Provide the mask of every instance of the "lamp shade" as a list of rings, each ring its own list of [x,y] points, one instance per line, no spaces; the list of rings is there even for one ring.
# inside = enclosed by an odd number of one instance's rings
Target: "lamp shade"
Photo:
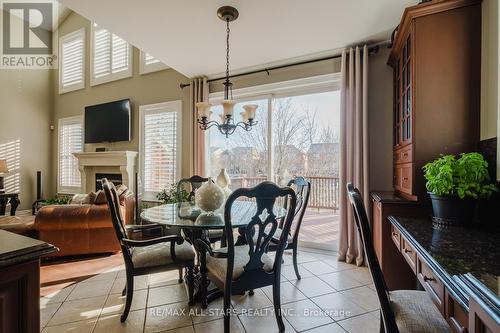
[[[0,174],[4,173],[8,173],[9,171],[7,165],[7,161],[5,160],[1,160],[0,158]]]

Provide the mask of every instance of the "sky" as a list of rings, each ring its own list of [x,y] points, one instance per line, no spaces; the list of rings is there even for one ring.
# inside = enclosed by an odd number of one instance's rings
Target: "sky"
[[[340,90],[289,97],[285,98],[291,98],[292,106],[296,106],[300,108],[302,105],[312,111],[316,110],[316,117],[318,125],[325,127],[329,126],[333,128],[338,132],[340,120]],[[231,148],[230,140],[234,140],[237,135],[249,135],[243,129],[238,128],[235,133],[227,138],[218,131],[217,128],[213,127],[207,131],[209,136],[207,143],[212,147]],[[243,110],[241,105],[248,104],[258,104],[259,108],[257,112],[257,121],[267,116],[267,100],[258,100],[256,101],[246,101],[243,103],[238,103],[235,108],[235,119],[240,121],[240,114]],[[222,113],[222,108],[219,104],[211,108],[213,112],[212,120],[219,119],[218,115]]]

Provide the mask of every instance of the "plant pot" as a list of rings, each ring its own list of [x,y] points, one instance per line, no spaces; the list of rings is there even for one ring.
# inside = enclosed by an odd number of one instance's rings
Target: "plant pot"
[[[442,227],[451,226],[462,226],[470,224],[474,221],[476,207],[477,205],[477,200],[470,198],[461,199],[455,196],[439,196],[429,192],[431,198],[433,211],[433,217],[432,219],[434,223]]]

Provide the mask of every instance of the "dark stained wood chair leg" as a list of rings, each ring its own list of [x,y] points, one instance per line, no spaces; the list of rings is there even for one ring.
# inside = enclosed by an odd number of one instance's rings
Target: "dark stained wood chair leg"
[[[231,308],[231,293],[227,291],[224,295],[224,306],[223,304],[224,310],[224,333],[230,333],[230,328]]]
[[[279,281],[275,281],[273,285],[273,302],[275,314],[277,322],[279,328],[279,332],[284,332],[285,330],[284,322],[283,321],[281,312],[280,293],[280,286]]]
[[[187,275],[188,289],[189,305],[193,305],[195,304],[194,295],[194,285],[195,281],[194,272],[194,267],[192,266],[188,266],[187,269]]]
[[[297,258],[298,254],[298,249],[296,244],[293,248],[293,264],[296,276],[299,281],[301,278],[298,268]]]
[[[183,268],[180,268],[178,269],[179,273],[179,277],[178,282],[181,283],[183,282]]]
[[[133,296],[134,284],[134,277],[132,273],[133,272],[127,272],[127,282],[126,291],[127,289],[126,296],[126,301],[125,308],[122,315],[121,316],[121,322],[125,322],[128,316],[131,306]]]

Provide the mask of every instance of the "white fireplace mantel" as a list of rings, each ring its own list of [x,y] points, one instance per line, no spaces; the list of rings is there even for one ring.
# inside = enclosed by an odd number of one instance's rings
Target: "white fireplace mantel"
[[[112,170],[121,173],[122,177],[122,183],[128,187],[131,191],[135,191],[134,176],[136,171],[137,157],[138,153],[133,151],[108,151],[104,152],[90,152],[74,153],[73,155],[78,159],[79,165],[79,170],[81,175],[82,193],[86,193],[94,190],[91,184],[95,184],[95,173],[102,169],[109,173]]]

